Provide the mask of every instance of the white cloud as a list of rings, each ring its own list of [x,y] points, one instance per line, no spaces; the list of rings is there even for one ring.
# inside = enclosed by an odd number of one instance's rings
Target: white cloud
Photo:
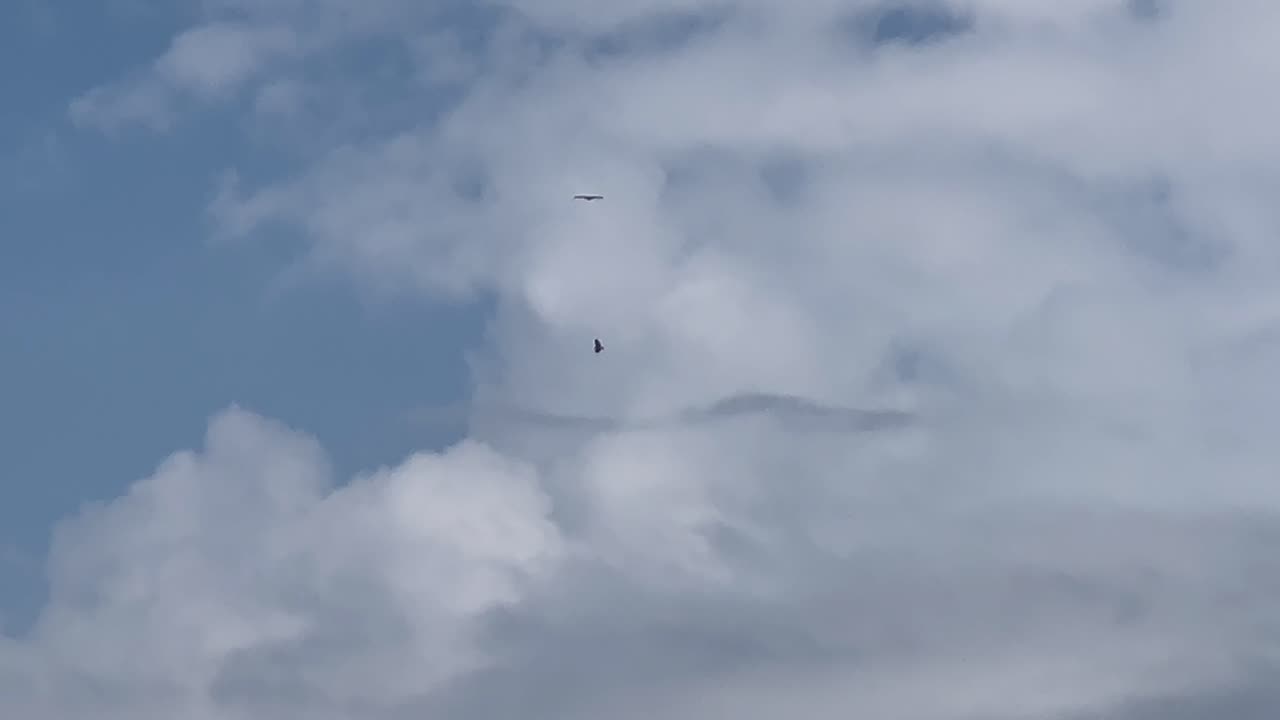
[[[472,442],[438,455],[421,455],[338,488],[331,486],[325,459],[313,441],[242,410],[232,409],[213,418],[204,450],[175,454],[124,497],[72,519],[59,529],[50,558],[51,599],[25,648],[8,650],[41,659],[50,683],[4,693],[55,715],[63,692],[73,697],[101,687],[105,711],[127,713],[149,694],[161,703],[148,712],[205,715],[202,706],[210,691],[252,696],[262,688],[301,691],[335,704],[378,703],[424,692],[483,658],[468,635],[468,623],[490,610],[513,603],[557,565],[562,544],[532,470]]]
[[[966,2],[971,28],[929,43],[871,48],[840,28],[881,2],[630,3],[607,9],[562,0],[521,4],[484,50],[455,64],[441,62],[441,48],[465,46],[434,29],[405,83],[472,81],[465,96],[443,116],[343,143],[288,180],[228,182],[212,211],[224,235],[269,242],[272,227],[302,231],[312,267],[352,277],[357,288],[458,298],[489,291],[499,299],[489,350],[477,368],[478,398],[554,416],[634,420],[629,423],[475,423],[469,442],[334,489],[311,441],[237,410],[214,421],[205,453],[175,458],[128,496],[71,523],[51,559],[57,592],[35,633],[0,648],[16,711],[73,718],[75,697],[100,691],[113,709],[201,717],[586,717],[660,714],[672,718],[884,715],[909,719],[1143,717],[1166,701],[1205,697],[1204,717],[1219,717],[1250,688],[1274,681],[1274,474],[1276,258],[1280,105],[1261,91],[1280,60],[1264,30],[1280,18],[1273,2],[1161,3],[1155,18],[1136,17],[1124,2]],[[783,412],[683,424],[642,422],[748,393],[806,396],[831,407],[902,406],[919,414],[915,426],[862,434],[799,426]],[[592,33],[656,32],[643,20],[673,11],[715,13],[716,22],[667,44],[599,53]],[[423,16],[399,3],[368,3],[352,27],[417,27]],[[330,25],[280,1],[254,16],[268,27]],[[185,75],[216,88],[249,71]],[[570,39],[552,51],[523,23]],[[606,195],[598,204],[569,200],[583,190]]]
[[[175,85],[188,88],[198,95],[217,97],[233,90],[240,85],[267,59],[274,55],[288,53],[294,50],[296,41],[291,31],[282,28],[246,29],[227,23],[212,23],[179,35],[168,52],[157,62],[156,71]]]
[[[206,102],[226,100],[273,61],[298,53],[298,39],[290,29],[279,27],[256,27],[226,22],[212,22],[179,34],[149,71],[127,81],[93,89],[71,103],[72,119],[81,124],[112,131],[137,122],[153,129],[166,129],[171,126],[177,105],[187,96]]]

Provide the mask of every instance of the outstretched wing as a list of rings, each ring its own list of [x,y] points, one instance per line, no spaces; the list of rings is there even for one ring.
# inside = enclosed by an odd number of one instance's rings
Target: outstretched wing
[[[579,199],[588,201],[601,199],[604,197],[601,195],[594,195],[580,194],[574,196],[574,199]]]

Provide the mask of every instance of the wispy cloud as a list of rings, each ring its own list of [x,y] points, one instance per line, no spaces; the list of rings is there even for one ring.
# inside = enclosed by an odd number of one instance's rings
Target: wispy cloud
[[[167,51],[156,61],[151,69],[130,80],[95,89],[73,101],[70,108],[72,119],[78,123],[112,131],[136,122],[152,129],[166,129],[187,98],[203,102],[225,101],[274,60],[290,57],[299,51],[298,38],[288,27],[266,27],[226,22],[215,22],[189,30],[175,37]]]
[[[525,424],[552,429],[558,428],[597,432],[618,432],[681,428],[741,417],[755,416],[776,420],[793,429],[865,431],[906,427],[915,419],[912,413],[895,410],[875,410],[825,405],[797,397],[762,393],[751,393],[732,396],[706,406],[691,408],[660,417],[629,419],[566,414],[515,407],[458,405],[417,409],[410,418],[419,423],[441,424],[456,427],[468,422]]]

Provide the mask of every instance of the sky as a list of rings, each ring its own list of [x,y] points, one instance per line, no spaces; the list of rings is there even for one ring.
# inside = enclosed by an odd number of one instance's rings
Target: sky
[[[0,335],[0,714],[24,718],[387,719],[882,717],[915,720],[1273,719],[1280,711],[1279,516],[1274,480],[1280,304],[1280,102],[1261,91],[1280,69],[1272,37],[1280,6],[1259,0],[937,0],[642,0],[604,5],[582,1],[239,0],[22,2],[0,11]]]
[[[483,328],[483,302],[445,304],[404,299],[374,308],[365,300],[321,285],[281,292],[278,274],[291,251],[272,247],[220,248],[209,242],[205,211],[214,178],[234,152],[237,164],[281,168],[293,161],[241,137],[232,117],[196,118],[164,135],[125,131],[110,137],[76,123],[68,110],[72,99],[145,63],[195,16],[132,5],[18,4],[14,22],[4,22],[4,86],[18,97],[1,116],[0,222],[4,260],[0,265],[0,327],[4,341],[4,372],[0,374],[3,494],[0,503],[0,545],[7,555],[0,602],[10,623],[26,624],[42,591],[40,569],[52,524],[87,501],[108,501],[148,474],[174,449],[199,443],[211,414],[235,402],[304,427],[322,439],[344,474],[399,458],[421,446],[450,442],[462,427],[429,429],[404,422],[402,414],[422,403],[459,400],[467,370],[458,350],[478,342]]]

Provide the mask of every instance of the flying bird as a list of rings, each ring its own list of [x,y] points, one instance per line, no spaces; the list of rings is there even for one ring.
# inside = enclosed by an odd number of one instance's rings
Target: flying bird
[[[582,200],[591,201],[601,199],[604,197],[602,195],[586,194],[579,194],[574,196],[574,199],[578,199]]]
[[[603,350],[603,346],[598,338],[594,340],[594,352],[598,354]]]

